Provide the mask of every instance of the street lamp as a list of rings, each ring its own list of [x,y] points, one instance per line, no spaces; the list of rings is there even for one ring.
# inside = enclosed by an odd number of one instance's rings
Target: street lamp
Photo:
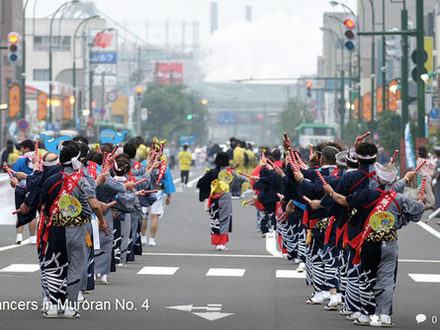
[[[353,16],[357,16],[356,15],[352,9],[346,5],[342,3],[335,1],[330,1],[330,5],[334,7],[335,6],[339,5],[343,7],[349,11]]]
[[[59,6],[52,16],[50,23],[49,47],[49,99],[52,100],[52,80],[53,72],[52,65],[53,67],[52,50],[53,28],[54,19],[60,10],[71,4],[79,3],[79,0],[71,0]],[[52,105],[53,104],[49,103],[49,121],[52,122]]]
[[[77,34],[81,26],[91,20],[97,18],[99,18],[99,15],[96,15],[89,17],[82,20],[77,26],[74,32],[73,43],[73,63],[72,70],[73,68],[72,77],[72,82],[74,99],[77,100],[78,97],[76,89],[76,44]],[[74,107],[74,122],[76,126],[76,121],[78,117],[77,104],[76,105],[76,101],[73,107]],[[84,72],[84,67],[83,70]]]

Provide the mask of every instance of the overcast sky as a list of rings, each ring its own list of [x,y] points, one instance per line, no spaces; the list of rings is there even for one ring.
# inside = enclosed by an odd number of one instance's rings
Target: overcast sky
[[[148,40],[157,44],[162,42],[165,22],[169,20],[171,28],[170,38],[180,42],[181,38],[180,27],[183,21],[189,22],[196,21],[200,22],[200,39],[202,48],[211,52],[205,57],[203,68],[207,75],[207,80],[222,81],[251,77],[289,77],[316,73],[317,56],[322,55],[322,33],[319,29],[322,24],[323,12],[342,11],[342,7],[331,7],[328,0],[217,0],[219,13],[219,30],[210,36],[210,0],[95,0],[95,5],[106,14],[123,24],[143,38],[146,38],[146,21],[149,25]],[[37,1],[37,16],[46,16],[53,12],[65,0],[31,0],[29,9],[33,7],[33,1]],[[244,20],[246,5],[252,6],[253,23],[249,23]],[[356,0],[342,0],[344,4],[356,11]],[[28,10],[29,17],[32,10]],[[188,22],[187,29],[190,30]]]

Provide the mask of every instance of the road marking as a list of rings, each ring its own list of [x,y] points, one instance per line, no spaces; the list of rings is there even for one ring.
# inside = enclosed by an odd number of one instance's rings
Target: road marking
[[[0,272],[24,272],[26,273],[35,272],[40,269],[38,264],[12,264],[2,269],[0,269]]]
[[[27,239],[23,241],[22,242],[20,245],[14,244],[6,246],[0,247],[0,252],[15,248],[23,246],[29,244],[29,239]]]
[[[225,277],[244,277],[245,269],[222,268],[210,268],[206,274],[206,276]]]
[[[440,239],[440,232],[437,231],[430,226],[425,223],[421,221],[420,221],[416,223],[418,225],[436,237]]]
[[[414,263],[440,263],[440,260],[423,260],[407,259],[400,259],[397,261],[401,262]]]
[[[234,313],[230,313],[212,312],[206,312],[204,313],[192,313],[192,314],[200,317],[210,321],[214,321],[231,315],[234,315]]]
[[[304,279],[306,278],[306,274],[304,273],[299,273],[295,270],[276,270],[276,278],[291,278],[300,279]]]
[[[142,253],[142,255],[151,256],[170,256],[191,257],[221,257],[242,258],[276,258],[272,255],[241,255],[223,254],[217,253],[219,254],[207,254],[187,253]]]
[[[415,282],[428,283],[440,283],[440,274],[408,274]]]
[[[282,257],[282,253],[281,252],[277,250],[275,234],[273,233],[267,233],[266,236],[266,251],[275,257]]]
[[[187,187],[188,187],[192,188],[194,185],[203,175],[201,175],[196,178],[188,182]]]
[[[236,313],[222,313],[220,312],[222,308],[222,304],[209,304],[206,306],[201,306],[197,307],[192,304],[188,305],[167,306],[166,308],[180,311],[189,312],[194,315],[198,316],[202,318],[210,321],[214,321],[234,314]],[[194,310],[206,310],[206,312],[191,312]]]
[[[144,267],[139,271],[136,273],[139,275],[166,275],[168,276],[173,275],[176,273],[179,268],[180,267]]]

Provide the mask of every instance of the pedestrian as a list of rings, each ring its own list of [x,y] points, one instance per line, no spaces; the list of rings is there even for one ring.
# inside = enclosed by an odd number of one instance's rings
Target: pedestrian
[[[225,152],[218,152],[215,161],[216,167],[207,172],[197,183],[197,188],[199,188],[199,201],[202,202],[208,199],[206,208],[209,212],[209,216],[211,221],[211,244],[215,246],[218,251],[225,251],[228,249],[226,245],[229,241],[229,237],[228,233],[232,231],[232,207],[231,194],[229,191],[229,184],[232,180],[232,171],[228,171],[229,161],[228,154]]]
[[[181,184],[182,186],[186,186],[188,182],[190,167],[191,167],[192,155],[190,151],[188,151],[189,146],[186,144],[182,145],[183,151],[180,152],[178,156],[179,165],[180,165],[181,180]]]

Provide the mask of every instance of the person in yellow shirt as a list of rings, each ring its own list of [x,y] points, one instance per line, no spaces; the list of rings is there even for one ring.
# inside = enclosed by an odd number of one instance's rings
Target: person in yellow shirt
[[[188,147],[190,147],[186,144],[184,145],[183,146],[183,151],[180,152],[178,156],[179,165],[180,165],[181,176],[181,180],[182,184],[186,186],[188,182],[189,173],[192,159],[192,155],[190,151],[188,151]]]

